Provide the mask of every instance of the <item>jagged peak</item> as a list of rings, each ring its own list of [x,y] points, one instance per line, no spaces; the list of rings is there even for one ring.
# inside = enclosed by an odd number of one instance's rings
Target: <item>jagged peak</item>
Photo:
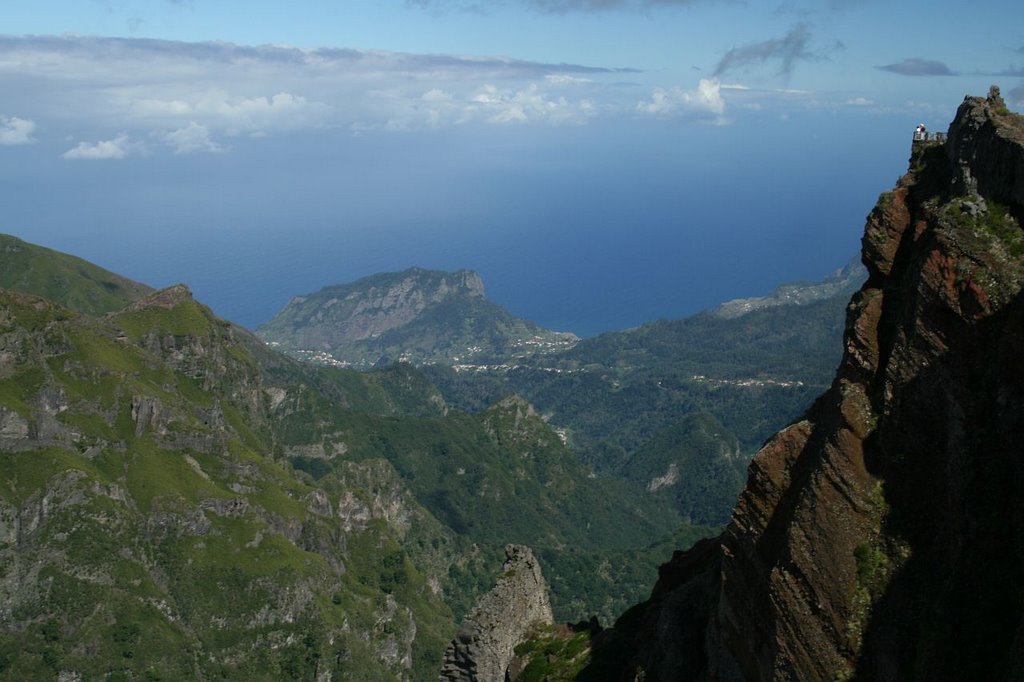
[[[1009,110],[1000,94],[998,87],[993,85],[987,97],[967,96],[959,108],[947,134],[946,150],[953,176],[953,191],[960,196],[979,195],[1024,208],[1024,116]]]
[[[185,284],[179,283],[157,291],[130,305],[126,310],[131,311],[136,311],[145,309],[158,308],[171,309],[183,303],[194,302],[194,298],[190,289]]]
[[[379,367],[398,360],[420,365],[435,362],[459,366],[495,365],[516,358],[557,351],[576,342],[575,335],[544,329],[532,322],[517,317],[499,305],[486,299],[481,275],[471,270],[434,271],[416,267],[400,272],[379,273],[347,284],[330,286],[292,300],[256,332],[260,338],[295,356],[325,364],[361,367]]]
[[[512,394],[491,405],[480,416],[487,431],[496,441],[510,443],[516,442],[549,445],[555,445],[560,439],[559,433],[552,429],[529,401],[516,394]]]

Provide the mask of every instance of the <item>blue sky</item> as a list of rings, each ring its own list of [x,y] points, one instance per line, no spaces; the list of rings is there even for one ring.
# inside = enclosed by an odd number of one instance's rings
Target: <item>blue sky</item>
[[[743,2],[736,0],[422,0],[365,2],[161,0],[5,1],[0,40],[0,231],[77,254],[157,287],[183,280],[220,314],[252,327],[269,318],[290,296],[378,271],[422,267],[479,269],[493,299],[543,324],[589,334],[661,317],[680,317],[734,296],[758,295],[781,281],[819,278],[855,254],[865,213],[906,166],[909,133],[919,121],[944,129],[965,94],[983,94],[997,82],[1012,108],[1024,109],[1024,10],[1012,2],[885,2],[870,0]]]

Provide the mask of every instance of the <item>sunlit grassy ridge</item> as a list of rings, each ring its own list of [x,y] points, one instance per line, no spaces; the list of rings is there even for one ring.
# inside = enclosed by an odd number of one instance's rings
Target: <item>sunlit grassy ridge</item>
[[[117,310],[151,292],[151,288],[115,274],[79,258],[25,242],[13,236],[0,234],[0,252],[4,267],[0,269],[0,288],[32,292],[62,304],[69,308],[91,314],[100,314]]]

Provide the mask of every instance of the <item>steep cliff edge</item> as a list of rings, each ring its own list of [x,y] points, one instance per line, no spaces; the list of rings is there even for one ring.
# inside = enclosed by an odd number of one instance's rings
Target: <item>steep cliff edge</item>
[[[1008,112],[995,87],[986,98],[966,98],[952,123],[946,144],[914,144],[909,171],[868,216],[862,255],[870,277],[849,305],[844,358],[831,387],[800,420],[774,436],[750,463],[747,483],[724,535],[676,555],[662,570],[651,600],[624,616],[595,652],[595,662],[584,677],[621,679],[780,680],[898,680],[1021,679],[1024,674],[1024,380],[1024,234],[1024,117]]]
[[[505,679],[506,670],[514,656],[514,649],[536,625],[552,624],[553,617],[547,594],[547,588],[538,563],[529,547],[509,544],[506,548],[507,560],[495,587],[483,597],[467,618],[445,652],[443,667],[439,679],[443,682],[497,681]]]

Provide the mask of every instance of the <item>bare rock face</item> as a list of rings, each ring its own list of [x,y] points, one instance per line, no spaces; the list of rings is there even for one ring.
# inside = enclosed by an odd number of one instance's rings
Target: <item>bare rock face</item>
[[[446,650],[440,680],[444,681],[503,682],[509,664],[514,656],[514,649],[535,624],[553,624],[553,617],[548,598],[547,586],[537,562],[529,547],[509,544],[505,549],[507,559],[496,585],[473,609]]]
[[[909,171],[868,216],[863,254],[870,278],[849,304],[843,361],[832,386],[801,419],[772,438],[750,463],[747,483],[724,535],[677,555],[667,564],[639,622],[620,624],[614,638],[632,651],[629,661],[617,661],[623,679],[672,680],[1014,680],[1024,678],[1024,330],[1024,163],[1024,117],[1008,112],[995,90],[988,98],[967,98],[952,124],[946,145],[915,145]],[[609,650],[595,650],[595,665],[608,665]]]

